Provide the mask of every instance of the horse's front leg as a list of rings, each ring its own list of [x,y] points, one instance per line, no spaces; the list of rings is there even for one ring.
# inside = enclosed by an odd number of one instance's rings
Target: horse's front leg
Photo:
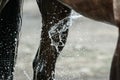
[[[67,37],[68,33],[69,22],[70,18],[69,18],[71,11],[70,9],[61,4],[55,0],[37,0],[42,17],[42,26],[41,41],[38,51],[33,63],[34,75],[34,80],[54,80],[55,76],[55,64],[58,56],[62,50],[66,42]]]
[[[20,10],[21,2],[23,0],[9,0],[9,1],[3,9],[1,10],[0,15],[0,80],[13,80],[14,64],[15,66],[16,56],[17,56],[16,54],[17,52],[18,42],[20,27],[19,23],[21,22]],[[2,0],[3,2],[6,0]]]

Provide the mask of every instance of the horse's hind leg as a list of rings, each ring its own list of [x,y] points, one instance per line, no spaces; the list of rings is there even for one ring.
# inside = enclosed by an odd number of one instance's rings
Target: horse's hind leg
[[[119,34],[118,41],[115,53],[113,58],[111,70],[110,76],[110,80],[120,80],[120,27],[119,28]],[[118,26],[120,26],[120,24],[119,22]]]
[[[55,66],[56,60],[57,58],[64,46],[65,45],[68,33],[69,21],[70,20],[68,16],[70,15],[71,10],[58,2],[56,1],[58,0],[37,0],[42,17],[42,24],[43,24],[41,36],[41,42],[36,56],[33,63],[34,75],[34,80],[54,80],[55,76]]]
[[[21,20],[20,12],[20,8],[21,0],[9,0],[9,1],[3,9],[1,13],[0,14],[0,80],[13,80],[13,75],[14,67],[16,56],[18,41],[18,37],[19,31],[20,29],[19,24]]]

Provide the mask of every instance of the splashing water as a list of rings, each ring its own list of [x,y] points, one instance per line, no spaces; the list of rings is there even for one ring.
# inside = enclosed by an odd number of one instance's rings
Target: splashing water
[[[51,27],[51,29],[48,31],[49,37],[51,39],[51,46],[54,46],[59,54],[60,53],[59,48],[58,48],[59,46],[65,46],[65,43],[63,42],[63,38],[64,36],[68,36],[66,34],[63,33],[66,32],[69,28],[70,25],[71,25],[70,16],[63,19],[53,26],[53,27]],[[59,38],[59,41],[55,41],[54,38]],[[69,20],[69,21],[68,20]],[[68,21],[68,22],[67,21]],[[61,44],[61,45],[60,45]]]
[[[52,27],[51,28],[48,33],[49,35],[49,37],[51,41],[51,45],[55,47],[58,53],[60,53],[59,48],[58,50],[59,43],[60,41],[62,45],[60,46],[65,46],[65,45],[62,41],[62,36],[67,36],[62,33],[66,31],[70,28],[69,27],[72,23],[72,19],[76,19],[82,16],[78,15],[72,14],[74,15],[70,15],[70,16],[63,19],[56,24]],[[32,79],[29,75],[25,70],[22,70],[24,75],[26,76],[27,80],[32,80]],[[55,42],[52,37],[56,35],[57,34],[59,34],[59,42]],[[43,65],[40,69],[39,67],[39,65],[37,69],[35,70],[37,70],[36,73],[38,70],[42,70],[43,66],[44,67]],[[54,77],[55,72],[54,74],[54,71],[52,73]],[[53,80],[56,80],[54,78],[53,76]],[[14,40],[17,42],[17,39]],[[70,20],[67,22],[65,21]]]
[[[71,15],[67,17],[65,17],[65,18],[61,20],[56,24],[52,27],[51,28],[48,32],[49,36],[49,37],[51,40],[51,46],[54,46],[59,54],[60,52],[58,48],[58,46],[63,46],[64,48],[65,44],[62,40],[64,39],[61,39],[65,36],[67,36],[67,35],[63,33],[65,32],[70,28],[68,27],[72,25],[72,19],[76,19],[81,17],[83,16],[79,15],[73,11],[72,11]],[[58,38],[59,36],[59,41],[55,41],[53,38],[53,37]],[[51,23],[52,23],[52,22],[51,21]]]
[[[71,17],[70,18],[74,20],[75,19],[77,19],[83,16],[79,14],[73,11],[72,10]]]

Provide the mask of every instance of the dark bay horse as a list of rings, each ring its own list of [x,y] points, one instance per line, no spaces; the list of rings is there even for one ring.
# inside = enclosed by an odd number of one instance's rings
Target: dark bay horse
[[[69,25],[70,25],[69,21],[70,21],[71,8],[75,10],[79,13],[85,16],[95,20],[109,23],[118,27],[119,31],[120,25],[120,1],[118,0],[70,0],[60,0],[60,2],[56,0],[37,0],[38,5],[42,16],[42,24],[41,41],[37,53],[33,62],[33,66],[34,74],[33,80],[54,80],[55,78],[55,65],[57,58],[65,45],[68,33]],[[21,26],[21,20],[22,0],[0,0],[0,80],[13,80],[13,75],[17,54],[17,50],[19,38],[19,34]],[[111,71],[110,80],[120,80],[120,35],[119,37],[117,47],[115,53],[112,64]]]

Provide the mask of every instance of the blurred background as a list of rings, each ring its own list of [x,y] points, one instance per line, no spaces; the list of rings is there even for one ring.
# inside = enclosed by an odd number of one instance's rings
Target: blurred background
[[[118,32],[117,27],[106,24],[94,21],[84,17],[79,16],[79,15],[74,12],[73,14],[72,25],[69,30],[69,34],[66,45],[62,52],[57,61],[56,68],[56,80],[108,80],[112,57],[116,46],[118,34]],[[24,1],[23,14],[23,21],[21,31],[18,56],[17,61],[15,73],[15,80],[32,80],[33,74],[32,66],[32,62],[36,53],[38,47],[40,42],[41,27],[41,15],[38,8],[36,3],[35,0],[26,0]]]

